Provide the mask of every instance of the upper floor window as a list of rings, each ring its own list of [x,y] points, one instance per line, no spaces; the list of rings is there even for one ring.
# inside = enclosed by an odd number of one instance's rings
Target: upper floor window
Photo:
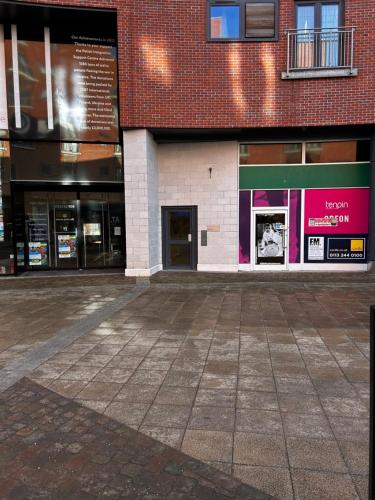
[[[298,1],[296,4],[296,26],[297,30],[334,29],[338,29],[342,24],[341,20],[342,16],[341,5],[341,1],[331,1],[318,1],[314,2]]]
[[[209,39],[219,41],[225,40],[238,41],[263,41],[276,40],[278,32],[278,0],[209,0]]]
[[[343,65],[344,61],[341,60],[343,56],[342,48],[348,45],[347,35],[340,32],[339,29],[342,25],[341,18],[341,3],[337,1],[335,2],[318,1],[313,3],[297,2],[296,7],[296,24],[297,36],[296,40],[297,62],[299,68],[314,68],[319,67],[326,68],[337,67]]]

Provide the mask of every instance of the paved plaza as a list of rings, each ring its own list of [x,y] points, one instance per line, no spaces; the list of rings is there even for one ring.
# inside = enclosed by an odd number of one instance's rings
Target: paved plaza
[[[163,444],[162,450],[170,450],[173,463],[192,457],[209,465],[205,470],[221,472],[212,482],[231,475],[255,490],[215,490],[215,494],[235,498],[264,498],[268,495],[281,500],[304,499],[365,499],[367,494],[369,381],[369,306],[375,302],[375,279],[370,275],[277,274],[254,276],[162,273],[151,279],[151,284],[139,283],[118,276],[90,278],[51,278],[4,280],[1,291],[0,358],[0,387],[5,390],[2,403],[7,411],[13,411],[10,402],[15,397],[20,413],[30,404],[27,393],[47,390],[44,396],[64,401],[74,415],[86,408],[94,422],[112,422],[133,436],[146,436],[150,447]],[[174,498],[214,498],[212,490],[203,494],[181,491]],[[30,486],[30,469],[26,475],[11,479]],[[3,446],[9,446],[9,429],[2,429]],[[169,498],[165,492],[154,490],[153,498]],[[29,440],[17,431],[18,447]],[[12,458],[6,454],[1,458],[6,470]],[[99,490],[90,490],[87,495],[101,496]],[[77,467],[81,467],[86,454],[82,452]],[[69,425],[74,433],[75,421],[72,415]],[[151,498],[143,490],[138,498]],[[118,488],[111,494],[123,497]],[[41,395],[34,404],[43,404]]]

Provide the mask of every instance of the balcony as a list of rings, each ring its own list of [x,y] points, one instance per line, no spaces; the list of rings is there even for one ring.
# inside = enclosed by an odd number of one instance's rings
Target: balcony
[[[355,76],[358,74],[358,70],[354,68],[354,41],[355,27],[340,28],[328,29],[327,28],[317,29],[289,30],[286,32],[287,36],[287,71],[282,73],[282,79],[322,78],[333,77],[344,77]]]

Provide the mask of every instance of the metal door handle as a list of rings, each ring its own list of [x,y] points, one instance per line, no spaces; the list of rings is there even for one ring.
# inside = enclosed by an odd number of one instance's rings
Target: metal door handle
[[[190,234],[188,234],[188,242],[191,242],[192,240],[192,235]]]

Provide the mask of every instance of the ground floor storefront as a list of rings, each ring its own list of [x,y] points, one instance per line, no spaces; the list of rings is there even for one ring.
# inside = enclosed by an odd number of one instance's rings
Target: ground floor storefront
[[[290,131],[281,138],[276,132],[265,138],[224,138],[214,134],[209,139],[198,136],[183,140],[171,134],[161,139],[158,133],[144,129],[123,131],[124,159],[120,144],[107,144],[7,141],[1,141],[0,274],[15,274],[27,271],[97,269],[119,267],[128,276],[149,276],[161,270],[192,270],[212,272],[293,271],[367,271],[370,257],[371,223],[371,135],[369,130],[353,133],[310,133],[309,138],[301,131]]]
[[[0,274],[15,274],[27,271],[91,269],[125,267],[125,217],[123,175],[121,151],[117,145],[44,142],[2,141],[0,152],[0,200]]]
[[[161,270],[192,270],[218,272],[251,271],[366,271],[368,267],[370,212],[370,141],[367,137],[351,138],[337,135],[331,139],[320,135],[307,139],[297,133],[281,140],[276,137],[261,141],[219,140],[157,141],[148,130],[124,132],[127,254],[126,274],[130,276],[150,275]]]

